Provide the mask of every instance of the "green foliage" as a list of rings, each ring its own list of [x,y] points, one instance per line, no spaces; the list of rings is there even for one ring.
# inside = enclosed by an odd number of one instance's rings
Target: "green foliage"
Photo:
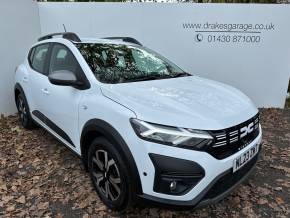
[[[290,108],[290,97],[286,99],[285,108]]]
[[[106,0],[37,0],[40,2],[124,2],[126,1],[118,0],[108,0],[110,1]]]
[[[268,4],[277,3],[277,0],[213,0],[210,2],[215,3],[266,3]]]
[[[279,0],[176,0],[176,2],[183,2],[202,3],[261,3],[268,4],[279,3]],[[39,0],[37,1],[44,2],[146,2],[146,0]],[[168,0],[162,0],[165,2]],[[157,0],[152,0],[155,1]]]

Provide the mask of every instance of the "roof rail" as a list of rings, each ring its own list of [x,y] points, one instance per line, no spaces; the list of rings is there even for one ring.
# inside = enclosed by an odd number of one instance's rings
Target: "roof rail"
[[[102,39],[118,40],[120,40],[124,42],[127,42],[135,44],[142,46],[142,45],[139,41],[134,38],[130,37],[106,37]]]
[[[62,32],[58,33],[54,33],[43,36],[38,39],[38,41],[40,41],[53,38],[55,36],[62,36],[62,38],[67,39],[71,41],[77,42],[81,42],[81,41],[77,34],[76,34],[72,32]]]

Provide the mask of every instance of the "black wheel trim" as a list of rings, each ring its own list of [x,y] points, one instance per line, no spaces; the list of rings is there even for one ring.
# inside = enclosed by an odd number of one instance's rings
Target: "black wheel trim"
[[[93,181],[95,185],[102,195],[108,199],[110,201],[115,201],[120,197],[121,193],[121,179],[119,170],[117,165],[114,159],[110,156],[108,152],[104,150],[96,150],[93,157],[92,158],[92,173]]]
[[[24,125],[26,124],[28,119],[27,114],[27,109],[24,101],[22,97],[20,96],[19,95],[17,103],[18,111],[19,112],[22,123]]]

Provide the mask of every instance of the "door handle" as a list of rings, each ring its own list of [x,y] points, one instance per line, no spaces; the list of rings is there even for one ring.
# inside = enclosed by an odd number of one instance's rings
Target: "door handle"
[[[44,93],[44,94],[49,95],[50,93],[47,88],[44,88],[40,90]]]
[[[26,83],[28,82],[28,78],[27,77],[23,77],[22,81]]]

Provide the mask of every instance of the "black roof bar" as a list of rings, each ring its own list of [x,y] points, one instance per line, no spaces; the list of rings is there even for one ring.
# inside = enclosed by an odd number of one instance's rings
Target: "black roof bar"
[[[81,41],[77,34],[76,34],[72,32],[62,32],[58,33],[54,33],[43,36],[38,39],[38,41],[40,41],[53,38],[55,36],[62,36],[62,38],[67,39],[71,41],[77,42],[81,42]]]
[[[130,37],[106,37],[102,39],[118,40],[121,40],[122,41],[131,43],[136,44],[142,46],[142,45],[139,41],[134,38]]]

